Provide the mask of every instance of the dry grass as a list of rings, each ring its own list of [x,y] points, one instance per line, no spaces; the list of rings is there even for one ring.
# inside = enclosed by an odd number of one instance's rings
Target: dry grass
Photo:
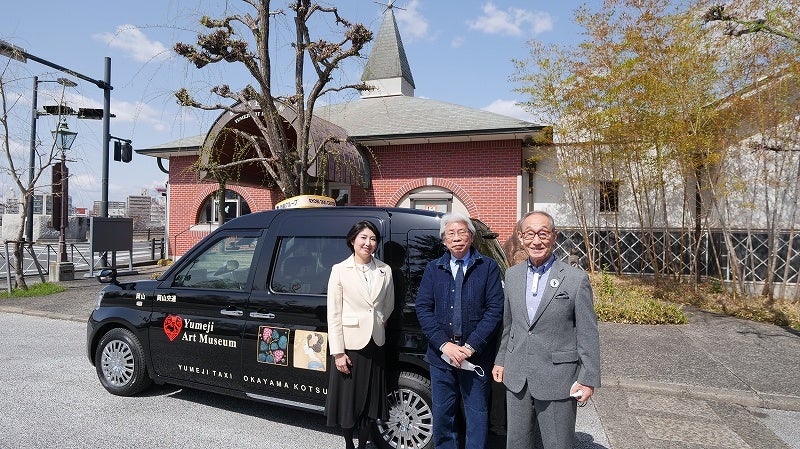
[[[768,323],[800,330],[800,302],[780,300],[770,303],[766,298],[734,296],[723,289],[718,281],[712,280],[696,285],[671,279],[658,282],[629,277],[618,277],[603,273],[591,276],[598,304],[603,304],[604,290],[611,288],[619,302],[623,299],[634,305],[644,302],[653,301],[666,304],[691,306],[707,311],[721,313],[739,318]],[[640,324],[659,324],[658,311],[653,309]],[[668,310],[667,316],[672,316],[673,312]],[[642,306],[635,306],[641,308],[647,309]]]

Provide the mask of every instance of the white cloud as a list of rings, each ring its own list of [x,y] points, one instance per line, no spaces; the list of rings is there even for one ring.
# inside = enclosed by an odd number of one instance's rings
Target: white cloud
[[[161,42],[150,40],[140,29],[133,25],[127,24],[117,26],[116,33],[101,33],[91,36],[96,40],[105,43],[113,48],[121,50],[129,54],[135,61],[142,62],[147,62],[153,60],[165,59],[171,56],[171,50],[164,46]]]
[[[464,43],[464,38],[460,37],[455,37],[457,38],[452,39],[451,43],[451,47],[456,48],[460,48]]]
[[[23,156],[27,156],[29,154],[30,142],[21,142],[9,137],[9,151],[11,155],[15,160],[19,157]],[[3,160],[4,165],[7,164],[6,160]],[[27,165],[24,166],[27,167]]]
[[[148,125],[157,131],[166,131],[168,128],[161,119],[162,112],[144,103],[138,102],[116,101],[112,103],[111,111],[116,115],[115,121],[126,122]]]
[[[536,35],[553,29],[553,19],[549,13],[538,11],[533,11],[517,8],[508,8],[505,10],[499,10],[491,1],[483,6],[483,15],[474,20],[467,21],[469,28],[489,34],[496,34],[516,36],[520,36],[527,33],[523,31],[528,30],[530,34]]]
[[[164,175],[161,179],[156,179],[152,180],[148,183],[143,185],[143,189],[148,190],[149,194],[153,196],[157,196],[161,194],[156,189],[164,189],[168,180],[168,176]]]
[[[420,4],[419,0],[413,0],[402,9],[398,8],[395,9],[395,16],[404,39],[408,38],[409,42],[426,38],[428,37],[429,28],[429,24],[426,18],[418,10]]]
[[[491,112],[535,123],[534,116],[521,107],[517,101],[511,100],[505,100],[499,99],[494,101],[489,105],[481,109]]]
[[[96,189],[99,184],[97,177],[92,174],[75,174],[69,176],[69,183],[70,193],[72,193],[72,189],[91,190]]]

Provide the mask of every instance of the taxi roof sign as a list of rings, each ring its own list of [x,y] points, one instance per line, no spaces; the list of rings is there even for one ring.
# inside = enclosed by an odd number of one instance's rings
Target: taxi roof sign
[[[336,206],[336,202],[334,198],[318,195],[298,195],[279,202],[275,205],[275,209],[311,208],[318,207],[331,207]]]

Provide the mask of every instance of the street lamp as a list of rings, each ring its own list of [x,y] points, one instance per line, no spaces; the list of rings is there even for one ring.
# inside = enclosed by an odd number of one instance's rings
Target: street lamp
[[[108,216],[108,188],[109,166],[110,124],[110,92],[113,88],[110,83],[111,75],[111,61],[110,57],[105,57],[104,72],[104,80],[97,80],[31,54],[21,48],[6,41],[0,40],[0,56],[5,56],[18,61],[25,63],[30,59],[86,81],[91,82],[104,91],[103,114],[102,158],[103,162],[101,185],[101,192],[102,196],[101,205],[101,214],[104,218]]]
[[[60,206],[59,261],[62,263],[67,262],[66,243],[66,232],[68,208],[68,179],[66,165],[66,151],[70,149],[78,133],[69,130],[66,119],[62,120],[57,131],[52,131],[53,136],[56,141],[56,146],[61,149],[61,161],[59,165],[59,184]]]
[[[33,243],[33,220],[34,188],[34,177],[36,154],[36,137],[37,119],[39,115],[37,103],[38,93],[38,83],[56,82],[65,87],[76,87],[76,83],[66,78],[59,78],[55,81],[51,80],[38,80],[38,76],[34,76],[33,80],[32,111],[29,156],[29,164],[28,187],[30,190],[27,200],[27,207],[25,229],[25,238],[29,243]]]

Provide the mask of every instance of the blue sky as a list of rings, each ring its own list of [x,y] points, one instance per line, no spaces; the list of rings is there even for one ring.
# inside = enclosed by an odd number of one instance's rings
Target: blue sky
[[[202,14],[220,18],[225,8],[240,13],[245,5],[237,0],[215,1],[142,0],[131,2],[46,2],[31,0],[15,3],[13,10],[0,15],[0,39],[24,48],[27,52],[95,79],[103,79],[104,57],[111,57],[111,112],[117,116],[111,120],[111,135],[133,140],[133,148],[145,148],[205,132],[218,115],[178,107],[172,93],[184,86],[203,99],[211,86],[222,82],[239,89],[249,81],[240,68],[227,64],[217,64],[198,70],[170,51],[176,42],[194,43]],[[514,104],[524,100],[508,79],[513,72],[512,58],[525,58],[527,51],[526,42],[533,38],[547,42],[571,43],[579,32],[571,20],[579,1],[540,2],[497,0],[395,0],[395,14],[416,85],[415,95],[526,119],[531,117]],[[69,126],[79,133],[70,153],[70,192],[75,207],[91,207],[92,202],[100,199],[101,169],[101,122],[70,118]],[[26,64],[0,57],[9,94],[18,99],[12,111],[11,149],[26,167],[30,127],[30,101],[33,75],[51,81],[66,75],[31,60]],[[158,169],[154,158],[136,155],[130,164],[110,161],[109,199],[122,202],[126,196],[165,185],[167,176]],[[277,86],[291,86],[293,75],[291,56],[285,52],[293,35],[286,16],[274,22],[270,43],[283,50],[273,61]],[[344,18],[362,23],[377,34],[385,6],[370,0],[320,1],[338,6]],[[66,102],[73,107],[102,108],[103,91],[91,83],[74,79],[79,85],[66,91]],[[41,83],[38,105],[57,104],[62,89],[57,83]],[[367,58],[343,67],[338,82],[358,82]],[[49,131],[56,128],[53,117],[42,116],[38,121],[38,136],[46,146],[52,143]],[[323,99],[332,104],[357,98],[356,93]],[[4,197],[12,184],[0,174]],[[284,7],[284,2],[273,1],[273,9]]]

